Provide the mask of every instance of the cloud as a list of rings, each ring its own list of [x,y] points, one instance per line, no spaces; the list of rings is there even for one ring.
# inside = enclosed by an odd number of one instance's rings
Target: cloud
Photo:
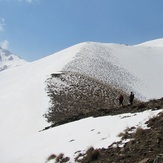
[[[9,46],[9,42],[6,40],[2,41],[4,42],[0,42],[0,46],[2,49],[6,49],[7,50]]]
[[[33,3],[34,1],[38,2],[36,1],[41,1],[39,0],[7,0],[9,1],[13,1],[17,2],[15,1],[20,2]],[[6,0],[0,0],[1,1],[8,1]]]
[[[29,3],[32,3],[33,0],[24,0],[25,1]],[[20,0],[22,1],[24,1],[22,0]]]
[[[26,2],[31,3],[32,3],[32,0],[26,0]]]
[[[31,3],[35,0],[19,0],[17,1],[24,2]]]
[[[5,19],[4,19],[0,17],[0,31],[4,31],[4,28],[6,24],[5,23]]]

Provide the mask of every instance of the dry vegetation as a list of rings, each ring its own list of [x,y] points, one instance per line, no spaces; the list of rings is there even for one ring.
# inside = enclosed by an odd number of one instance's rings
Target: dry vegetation
[[[94,79],[87,76],[76,73],[69,72],[65,72],[61,74],[53,74],[52,77],[47,80],[47,92],[50,99],[51,106],[45,116],[47,118],[48,122],[50,122],[54,125],[65,123],[75,120],[83,118],[89,116],[93,116],[95,112],[101,112],[102,110],[106,111],[117,106],[117,97],[120,93],[120,92],[124,94],[127,98],[127,96],[122,90],[118,90],[107,85],[99,81]]]
[[[69,157],[65,157],[63,153],[60,153],[58,156],[54,154],[52,154],[47,158],[46,163],[47,163],[52,160],[55,162],[53,163],[65,163],[69,161],[71,159]]]

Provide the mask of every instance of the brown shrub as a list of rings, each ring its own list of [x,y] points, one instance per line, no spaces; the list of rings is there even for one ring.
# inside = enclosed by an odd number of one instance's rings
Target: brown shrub
[[[136,130],[135,134],[133,135],[137,138],[141,138],[145,133],[145,130],[140,127],[139,126]]]
[[[69,161],[71,159],[68,157],[64,157],[64,155],[65,154],[61,153],[57,156],[55,154],[51,154],[47,159],[46,162],[53,160],[55,160],[56,163],[65,163]]]
[[[91,147],[86,151],[86,153],[82,155],[84,156],[81,162],[82,163],[88,163],[92,162],[96,160],[98,160],[98,159],[100,155],[100,153],[98,149],[93,149],[95,148]]]
[[[48,157],[46,162],[47,162],[56,158],[56,155],[54,154],[52,154]]]

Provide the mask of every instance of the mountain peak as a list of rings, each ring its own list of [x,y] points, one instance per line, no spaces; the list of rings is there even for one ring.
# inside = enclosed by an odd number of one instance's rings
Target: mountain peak
[[[19,57],[20,56],[15,55],[9,51],[0,47],[0,71],[1,71],[11,68],[15,67],[20,66],[26,63],[27,62]]]

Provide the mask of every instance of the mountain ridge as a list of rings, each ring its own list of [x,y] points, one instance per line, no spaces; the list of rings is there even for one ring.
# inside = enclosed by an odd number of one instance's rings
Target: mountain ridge
[[[12,68],[17,67],[23,65],[27,63],[28,62],[22,59],[18,56],[14,54],[7,50],[0,47],[0,71],[6,70]]]
[[[159,47],[163,48],[163,38],[159,38],[159,39],[152,40],[141,43],[137,45],[134,46],[140,46],[153,47]]]

